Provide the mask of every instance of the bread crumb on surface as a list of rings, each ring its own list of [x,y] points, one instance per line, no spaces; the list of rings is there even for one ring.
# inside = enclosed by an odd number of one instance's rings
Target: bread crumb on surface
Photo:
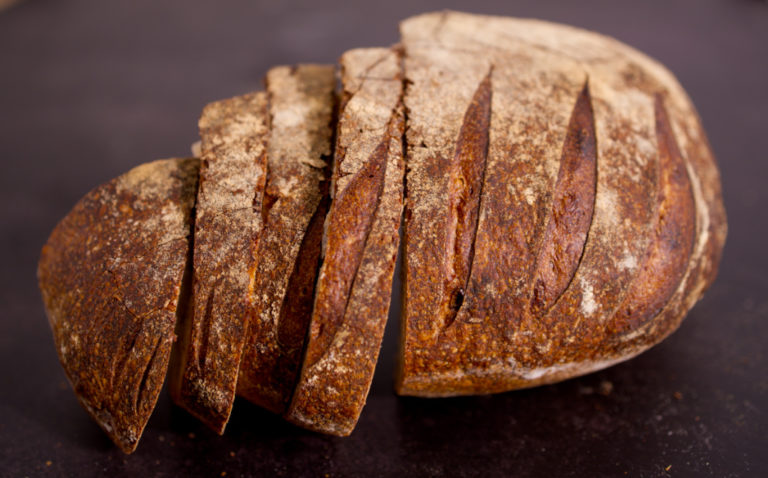
[[[606,396],[611,394],[614,388],[612,382],[606,380],[602,380],[600,384],[598,390],[600,394]]]

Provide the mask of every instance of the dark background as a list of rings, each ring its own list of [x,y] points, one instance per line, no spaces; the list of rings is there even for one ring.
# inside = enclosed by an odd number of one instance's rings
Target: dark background
[[[389,0],[385,2],[123,1],[119,2],[27,0],[0,11],[0,309],[0,476],[188,476],[294,475],[325,476],[401,475],[632,476],[768,476],[768,365],[765,348],[768,331],[768,256],[765,252],[768,164],[768,4],[760,1],[474,1],[467,4]],[[409,15],[448,7],[478,12],[533,17],[573,24],[614,36],[662,61],[676,74],[698,107],[721,168],[730,230],[718,280],[673,337],[638,358],[605,371],[551,386],[493,396],[427,400],[395,397],[391,390],[396,323],[391,321],[369,402],[352,437],[341,440],[299,430],[243,401],[238,401],[226,434],[219,438],[172,404],[164,393],[135,455],[124,456],[79,406],[59,366],[36,284],[35,271],[39,250],[53,226],[86,191],[144,161],[186,154],[197,135],[196,120],[205,102],[258,89],[268,66],[301,62],[334,62],[346,48],[392,44],[398,40],[397,21]]]

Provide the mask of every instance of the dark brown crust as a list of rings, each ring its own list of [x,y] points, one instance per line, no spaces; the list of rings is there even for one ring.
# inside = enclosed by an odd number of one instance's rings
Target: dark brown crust
[[[286,408],[295,384],[311,312],[322,245],[323,224],[330,202],[325,159],[330,157],[335,79],[335,67],[326,65],[299,65],[272,68],[267,75],[267,89],[270,99],[271,128],[268,155],[268,180],[265,198],[271,198],[269,206],[264,208],[264,229],[257,254],[259,264],[255,273],[252,293],[253,307],[237,385],[237,394],[276,413],[282,413]]]
[[[646,253],[640,270],[623,301],[607,325],[608,333],[614,337],[634,331],[659,314],[678,287],[686,271],[693,250],[695,235],[695,205],[689,177],[673,132],[661,96],[657,94],[655,102],[656,133],[659,153],[658,174],[657,212],[653,232],[654,236]]]
[[[593,214],[596,189],[597,151],[594,118],[588,84],[585,85],[574,107],[565,140],[557,181],[554,187],[553,200],[542,241],[536,260],[532,283],[533,290],[531,299],[530,312],[534,317],[539,317],[546,313],[562,294],[573,278],[582,256]]]
[[[262,227],[262,201],[266,174],[267,104],[265,93],[255,93],[210,104],[204,110],[199,123],[202,143],[202,165],[196,207],[193,268],[192,305],[179,330],[181,335],[170,382],[170,391],[175,402],[197,417],[218,433],[223,433],[234,399],[242,348],[245,340],[246,319],[251,310],[249,295],[251,278],[256,267],[255,252]]]
[[[174,323],[188,252],[192,209],[194,202],[199,163],[197,159],[171,159],[142,165],[88,193],[56,227],[42,250],[38,272],[39,283],[62,365],[81,403],[117,445],[126,453],[134,451],[162,387],[174,337]]]
[[[327,352],[345,316],[351,287],[360,265],[383,189],[389,150],[389,137],[384,137],[363,167],[355,174],[346,187],[335,199],[327,220],[325,265],[323,280],[332,286],[324,285],[318,292],[310,332],[312,346],[308,348],[304,360],[304,366],[311,367],[315,365],[319,358]]]
[[[392,277],[398,244],[398,228],[402,205],[402,182],[404,170],[401,145],[404,123],[400,104],[401,86],[399,58],[396,52],[384,48],[348,51],[342,58],[342,82],[346,97],[338,126],[336,166],[334,173],[335,198],[325,225],[325,255],[317,283],[315,301],[305,355],[299,380],[290,405],[285,415],[288,420],[307,428],[335,435],[349,435],[356,424],[369,389],[388,313]]]
[[[672,333],[715,278],[727,230],[717,167],[693,106],[673,77],[663,67],[618,42],[588,32],[542,22],[440,12],[410,19],[403,25],[407,93],[403,100],[398,55],[389,49],[355,50],[344,55],[343,103],[336,148],[335,199],[325,225],[326,259],[320,272],[302,371],[286,418],[309,429],[347,436],[357,421],[371,381],[387,313],[402,200],[404,108],[408,107],[408,204],[404,225],[404,310],[397,392],[425,396],[489,393],[553,382],[599,369],[636,355]],[[297,370],[308,320],[328,196],[321,150],[327,150],[331,82],[323,80],[324,106],[315,109],[311,154],[296,162],[280,161],[296,136],[274,128],[270,140],[269,178],[265,170],[266,102],[263,94],[248,95],[208,106],[201,121],[204,153],[193,261],[188,254],[198,160],[167,160],[140,167],[90,192],[56,228],[42,252],[37,274],[60,358],[81,403],[125,452],[133,451],[157,399],[177,325],[170,390],[174,399],[221,434],[236,391],[275,412],[284,411]],[[296,112],[273,101],[271,116]],[[311,69],[298,68],[288,75],[300,76]],[[187,287],[194,290],[190,305],[185,300]],[[267,81],[273,97],[277,84]]]
[[[472,266],[477,226],[488,148],[491,105],[491,69],[478,86],[464,116],[457,141],[448,184],[448,222],[446,226],[445,266],[441,305],[439,313],[444,327],[449,327],[454,321],[463,301]]]
[[[286,380],[285,398],[286,402],[290,397],[301,360],[300,354],[304,344],[312,312],[315,283],[320,262],[322,247],[323,227],[326,216],[330,207],[329,182],[324,180],[320,185],[320,190],[322,197],[308,225],[292,271],[288,283],[287,291],[278,321],[277,340],[280,347],[287,351],[292,351],[290,359],[290,367],[292,378]],[[282,404],[287,407],[287,402]]]
[[[672,76],[656,63],[617,42],[585,31],[539,22],[443,12],[409,19],[403,26],[409,119],[408,136],[409,165],[405,237],[403,343],[397,382],[399,393],[426,396],[489,393],[549,383],[602,368],[636,355],[670,334],[713,279],[726,231],[717,170],[692,106]],[[432,263],[445,238],[434,225],[446,222],[438,204],[447,191],[444,158],[455,147],[456,109],[463,108],[489,62],[494,66],[489,150],[475,242],[474,260],[463,303],[452,326],[443,330],[431,280],[439,276]],[[591,116],[578,105],[588,103],[572,86],[588,77],[594,121],[595,178],[593,161],[572,162],[579,155],[567,153],[574,129],[561,122],[566,97],[578,98],[574,118]],[[549,216],[560,216],[560,198],[574,193],[573,223],[554,230]],[[556,181],[550,167],[556,147],[563,151]],[[664,94],[667,114],[656,98]],[[546,271],[552,256],[559,267]],[[657,272],[642,274],[643,265]],[[623,311],[611,322],[615,310]],[[570,170],[577,163],[585,169]]]

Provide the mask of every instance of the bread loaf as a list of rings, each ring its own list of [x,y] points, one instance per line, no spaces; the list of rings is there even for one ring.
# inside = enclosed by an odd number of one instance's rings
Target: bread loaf
[[[401,100],[400,60],[396,51],[389,49],[360,49],[347,52],[341,58],[343,92],[339,117],[332,189],[333,201],[325,224],[324,257],[317,281],[315,300],[301,373],[286,415],[287,419],[307,428],[336,435],[348,435],[355,426],[368,393],[378,355],[390,304],[390,293],[398,245],[398,229],[402,212],[404,163],[402,153],[403,115]]]
[[[295,67],[282,66],[269,70],[266,82],[271,120],[269,136],[267,181],[263,211],[263,230],[256,255],[258,263],[253,280],[252,295],[253,307],[237,385],[237,394],[278,414],[284,411],[293,392],[314,298],[314,286],[320,258],[323,224],[329,205],[328,186],[330,171],[332,124],[335,82],[334,67],[323,65],[299,65]]]
[[[169,389],[174,401],[219,433],[223,433],[234,399],[241,355],[246,335],[247,318],[253,311],[251,298],[257,259],[256,253],[263,224],[264,210],[267,206],[264,196],[266,176],[266,144],[268,132],[267,96],[263,93],[257,93],[211,103],[205,107],[199,122],[201,141],[202,161],[194,227],[193,287],[189,312],[178,325],[179,341],[175,351]]]
[[[119,447],[128,454],[134,450],[158,398],[164,380],[174,338],[174,324],[186,305],[183,290],[188,282],[189,234],[198,174],[198,159],[169,159],[142,165],[88,193],[54,229],[42,250],[38,271],[39,283],[60,361],[81,404]]]
[[[692,105],[674,78],[662,66],[620,43],[593,33],[539,21],[498,18],[446,12],[415,17],[402,23],[406,83],[408,187],[404,239],[405,308],[397,388],[400,394],[427,396],[490,393],[553,382],[606,367],[638,354],[671,333],[713,279],[726,232],[717,171]]]
[[[538,21],[443,12],[416,16],[401,23],[402,43],[396,47],[352,50],[341,57],[341,101],[335,116],[332,68],[321,66],[278,67],[269,71],[266,91],[208,105],[200,119],[203,163],[197,188],[197,160],[169,160],[142,166],[90,192],[54,230],[42,252],[39,269],[40,285],[61,361],[82,404],[126,453],[133,450],[159,393],[176,327],[170,390],[175,401],[222,433],[236,393],[306,428],[335,435],[349,435],[358,420],[371,383],[387,315],[403,204],[403,308],[395,391],[425,397],[499,392],[550,383],[603,368],[637,355],[672,333],[715,278],[727,231],[718,170],[693,105],[670,72],[648,57],[610,38],[570,27]],[[330,185],[326,172],[335,135]],[[187,257],[193,229],[194,259]]]

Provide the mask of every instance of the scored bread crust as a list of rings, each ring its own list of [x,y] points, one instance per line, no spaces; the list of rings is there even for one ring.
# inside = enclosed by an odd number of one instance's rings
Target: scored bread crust
[[[536,21],[443,12],[414,17],[402,23],[408,118],[408,198],[404,226],[404,302],[401,353],[395,386],[400,394],[431,396],[489,393],[553,382],[603,368],[638,354],[670,334],[713,279],[727,231],[718,172],[692,104],[672,75],[659,64],[615,40],[571,27]]]
[[[141,165],[89,192],[55,228],[42,250],[38,270],[39,284],[60,360],[80,402],[115,443],[126,453],[133,452],[155,405],[163,383],[174,338],[174,326],[188,259],[191,212],[194,204],[199,164],[198,159],[167,159]]]
[[[268,153],[268,170],[264,205],[262,212],[263,229],[257,252],[258,262],[252,289],[253,310],[249,320],[248,334],[242,357],[237,386],[237,394],[276,413],[282,413],[288,404],[295,382],[312,307],[314,286],[320,258],[323,222],[330,202],[326,177],[331,167],[325,162],[331,155],[331,145],[335,82],[335,67],[331,65],[299,65],[294,67],[282,66],[273,68],[267,73],[266,82],[271,120]]]
[[[398,229],[402,210],[404,165],[402,156],[403,112],[401,102],[402,83],[399,52],[391,49],[373,48],[348,51],[341,58],[343,95],[341,100],[332,188],[333,202],[325,224],[324,257],[317,282],[315,300],[301,373],[285,417],[292,422],[313,430],[343,436],[350,434],[358,419],[369,389],[378,355],[390,303],[390,292],[399,240]]]
[[[257,262],[256,251],[262,229],[263,194],[266,177],[266,152],[268,128],[267,98],[265,93],[259,92],[211,103],[205,107],[199,122],[201,141],[202,161],[195,216],[192,296],[189,311],[178,326],[179,340],[175,349],[169,389],[173,400],[221,435],[228,420],[234,399],[241,355],[246,333],[246,319],[252,311],[251,300],[254,274]]]
[[[275,67],[267,75],[267,93],[254,93],[207,105],[200,120],[202,159],[172,159],[142,165],[88,193],[54,229],[40,256],[38,279],[60,359],[81,403],[125,453],[133,452],[156,401],[171,357],[170,392],[175,401],[222,434],[236,393],[306,428],[340,436],[351,434],[366,400],[387,319],[405,185],[407,201],[403,223],[403,311],[395,390],[403,395],[438,396],[491,393],[555,382],[604,368],[637,355],[672,333],[715,278],[727,230],[717,167],[695,109],[674,76],[655,61],[613,39],[565,25],[445,11],[412,17],[401,24],[401,46],[351,50],[342,56],[342,95],[336,119],[332,66]],[[334,172],[328,181],[326,164],[335,127]]]

